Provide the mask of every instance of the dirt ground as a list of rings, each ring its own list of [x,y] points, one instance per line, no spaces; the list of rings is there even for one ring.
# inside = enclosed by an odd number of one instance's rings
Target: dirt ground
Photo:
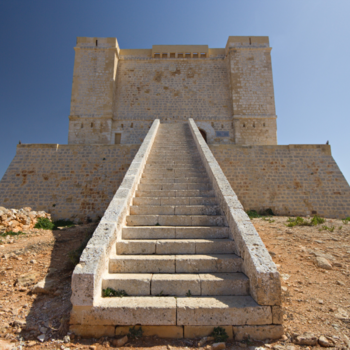
[[[283,300],[285,337],[279,341],[227,343],[226,348],[253,348],[258,347],[293,350],[307,347],[294,344],[292,340],[308,331],[317,337],[323,335],[339,349],[350,348],[350,223],[346,224],[339,220],[327,220],[325,224],[309,227],[286,227],[287,217],[255,218],[253,223],[269,251],[281,274]],[[8,240],[3,238],[0,247],[0,349],[17,349],[30,348],[34,350],[43,349],[84,349],[99,350],[113,347],[111,338],[91,339],[82,339],[69,334],[68,323],[71,308],[70,299],[70,282],[73,266],[71,255],[94,230],[97,225],[93,223],[54,231],[33,229],[25,234]],[[198,348],[198,340],[183,339],[177,340],[144,337],[137,340],[130,340],[123,348],[165,350]],[[51,282],[52,286],[49,294],[32,294],[32,287],[46,276]],[[326,258],[330,265],[328,270],[317,266],[317,258]],[[334,232],[321,228],[325,225],[330,228],[334,226]],[[37,337],[45,333],[45,339],[42,343]],[[207,349],[211,348],[210,342],[203,346]]]

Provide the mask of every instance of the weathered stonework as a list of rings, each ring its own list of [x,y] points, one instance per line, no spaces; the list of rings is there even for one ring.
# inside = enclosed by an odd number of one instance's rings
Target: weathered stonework
[[[115,38],[78,38],[76,47],[69,132],[69,144],[97,143],[102,144],[140,144],[152,122],[156,117],[162,122],[182,122],[192,117],[206,134],[208,143],[233,144],[276,144],[276,122],[269,41],[267,37],[229,37],[226,48],[218,49],[211,49],[206,45],[154,45],[152,49],[120,49]]]
[[[0,183],[0,205],[12,208],[18,208],[28,206],[36,210],[41,210],[51,213],[54,220],[61,218],[68,218],[85,221],[88,217],[93,220],[103,216],[104,212],[119,186],[140,145],[55,145],[18,145],[16,154]]]
[[[245,210],[255,209],[260,210],[271,208],[276,215],[313,215],[317,214],[325,217],[342,218],[349,216],[350,210],[350,187],[333,158],[331,154],[330,145],[298,145],[250,146],[228,145],[208,145],[242,204]]]

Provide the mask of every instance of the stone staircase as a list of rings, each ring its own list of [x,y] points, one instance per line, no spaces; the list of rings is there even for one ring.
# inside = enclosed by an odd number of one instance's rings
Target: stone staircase
[[[97,309],[104,310],[104,324],[122,325],[195,326],[213,326],[266,325],[272,323],[271,306],[259,306],[249,294],[249,279],[242,272],[242,258],[238,256],[235,242],[229,238],[229,228],[203,165],[188,124],[161,124],[146,164],[122,232],[122,237],[118,241],[110,256],[108,272],[103,275],[102,289],[110,288],[124,290],[129,296],[121,298],[101,298],[94,303],[95,316],[90,314],[89,317],[100,317]]]

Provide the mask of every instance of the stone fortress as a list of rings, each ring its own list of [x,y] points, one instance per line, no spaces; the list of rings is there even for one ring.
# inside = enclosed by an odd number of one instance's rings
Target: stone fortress
[[[131,326],[141,325],[145,335],[194,338],[209,335],[217,325],[223,327],[229,337],[237,340],[278,338],[283,334],[280,278],[276,267],[245,211],[249,209],[264,210],[271,208],[276,215],[318,215],[341,218],[350,214],[350,188],[334,160],[329,145],[277,145],[277,129],[269,42],[267,37],[229,37],[225,49],[211,49],[204,45],[176,46],[156,45],[152,49],[132,50],[120,49],[115,38],[77,38],[69,127],[68,145],[18,145],[17,153],[0,183],[0,205],[13,208],[26,206],[50,212],[53,218],[82,220],[102,218],[72,275],[72,296],[71,331],[82,336],[120,336],[128,333]],[[108,298],[104,294],[108,288],[125,291],[128,296]]]
[[[229,37],[226,48],[212,49],[205,45],[154,45],[152,49],[120,49],[115,38],[95,38],[79,37],[75,49],[75,58],[69,126],[68,145],[44,144],[18,144],[16,155],[0,183],[0,205],[7,207],[30,206],[35,209],[50,212],[54,218],[72,218],[78,220],[95,219],[102,216],[152,123],[157,118],[162,123],[184,123],[191,117],[196,123],[245,209],[263,210],[269,208],[279,215],[318,215],[343,218],[350,213],[350,188],[334,160],[329,145],[277,145],[277,131],[270,49],[268,37]]]

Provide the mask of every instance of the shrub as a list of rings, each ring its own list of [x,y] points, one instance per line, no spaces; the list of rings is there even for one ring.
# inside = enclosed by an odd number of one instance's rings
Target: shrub
[[[38,229],[53,230],[55,228],[55,224],[52,222],[47,218],[39,217],[37,221],[37,222],[34,227]]]
[[[0,233],[1,238],[2,237],[11,236],[13,236],[23,235],[26,234],[20,231],[18,232],[9,231],[7,232]]]
[[[246,212],[250,219],[259,218],[261,218],[261,214],[260,216],[256,210],[249,210]]]
[[[286,225],[287,227],[302,226],[315,226],[325,222],[325,219],[320,217],[316,215],[309,221],[300,217],[292,218],[290,218],[287,220],[288,224]]]
[[[129,330],[128,337],[131,339],[136,339],[142,337],[143,333],[142,327],[141,326],[137,329],[136,330],[136,326],[132,326],[134,327],[130,327]]]
[[[228,334],[227,334],[225,329],[221,327],[215,327],[212,333],[211,334],[212,337],[214,337],[214,341],[217,342],[225,342],[228,337]]]
[[[105,288],[107,289],[103,289],[103,297],[121,297],[129,295],[124,291],[126,290],[115,290],[112,288]]]

